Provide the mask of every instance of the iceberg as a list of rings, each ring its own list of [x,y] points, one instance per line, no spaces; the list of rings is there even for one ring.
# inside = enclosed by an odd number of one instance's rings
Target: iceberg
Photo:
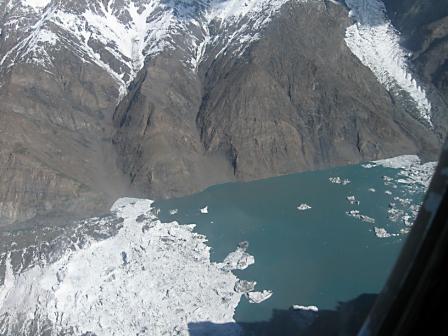
[[[344,185],[344,186],[351,183],[351,181],[347,179],[344,179],[340,177],[330,177],[329,180],[331,183],[336,184]]]
[[[305,306],[297,305],[293,305],[292,308],[294,310],[310,311],[314,312],[318,312],[319,310],[317,306]]]
[[[265,290],[261,292],[250,292],[245,294],[245,295],[248,299],[250,303],[258,303],[256,304],[263,302],[267,300],[273,295],[272,291],[266,290]]]
[[[312,207],[305,203],[301,204],[296,208],[301,211],[305,211],[311,209]]]

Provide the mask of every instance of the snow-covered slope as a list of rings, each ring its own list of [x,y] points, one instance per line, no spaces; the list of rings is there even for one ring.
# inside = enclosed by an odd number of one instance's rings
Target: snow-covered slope
[[[259,38],[262,29],[270,20],[273,15],[287,0],[206,0],[186,1],[132,0],[88,1],[10,0],[7,7],[11,14],[5,25],[4,35],[6,40],[16,32],[23,30],[23,34],[0,61],[0,66],[11,67],[15,62],[22,61],[44,65],[50,72],[54,50],[66,48],[77,54],[83,61],[96,63],[110,74],[120,86],[123,91],[143,66],[145,59],[167,49],[174,49],[184,44],[187,51],[186,64],[194,69],[198,67],[207,45],[212,43],[221,46],[222,53],[232,44],[238,44],[236,51],[241,52],[250,42]],[[210,26],[213,24],[215,28],[211,34]]]
[[[109,227],[114,221],[120,225],[117,233],[106,239],[98,240],[82,235],[73,235],[70,241],[59,249],[54,248],[55,243],[50,241],[54,254],[61,254],[56,260],[45,263],[40,262],[38,257],[45,251],[46,242],[40,242],[41,246],[30,263],[27,252],[32,246],[21,250],[12,248],[8,254],[1,256],[1,264],[5,264],[4,279],[0,288],[0,334],[5,336],[22,335],[85,335],[90,332],[98,336],[121,335],[189,335],[188,323],[207,322],[224,323],[233,322],[234,311],[242,295],[253,290],[255,283],[241,282],[231,271],[235,269],[244,269],[255,261],[245,250],[244,244],[226,258],[223,263],[212,263],[205,236],[193,232],[194,225],[180,225],[176,223],[160,223],[151,207],[152,201],[133,199],[121,199],[111,208],[116,217],[125,219],[122,223],[112,218],[90,220],[91,224],[83,224],[98,230]],[[11,266],[12,258],[16,263],[18,258],[29,265],[24,269]],[[239,335],[239,328],[231,323],[227,335]]]
[[[59,50],[67,49],[76,54],[85,62],[93,62],[109,73],[115,80],[123,94],[147,59],[165,50],[183,49],[184,53],[182,61],[193,70],[197,69],[207,54],[206,50],[213,49],[213,58],[231,52],[236,55],[241,55],[250,43],[259,39],[264,28],[283,5],[289,1],[302,2],[322,0],[196,0],[192,1],[136,0],[92,0],[63,1],[51,0],[7,0],[7,18],[3,28],[3,40],[18,40],[9,43],[7,52],[0,56],[0,67],[7,68],[20,61],[39,64],[51,72],[53,62],[57,62],[55,54]],[[386,17],[384,3],[380,0],[346,0],[356,23],[347,29],[346,43],[355,55],[372,70],[382,84],[389,90],[405,90],[415,102],[423,119],[431,126],[431,106],[422,87],[417,84],[408,66],[406,52],[399,46],[399,35]]]

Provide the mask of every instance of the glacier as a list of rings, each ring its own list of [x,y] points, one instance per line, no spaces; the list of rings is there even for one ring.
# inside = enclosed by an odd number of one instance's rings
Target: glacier
[[[345,42],[355,56],[374,73],[380,83],[384,85],[386,89],[393,92],[397,87],[401,90],[406,91],[415,103],[420,114],[420,118],[430,126],[433,127],[431,116],[432,107],[430,102],[423,87],[419,85],[414,77],[408,64],[408,54],[400,45],[400,36],[386,16],[386,9],[384,3],[380,0],[347,0],[345,1],[350,10],[350,16],[355,20],[354,24],[347,28]]]

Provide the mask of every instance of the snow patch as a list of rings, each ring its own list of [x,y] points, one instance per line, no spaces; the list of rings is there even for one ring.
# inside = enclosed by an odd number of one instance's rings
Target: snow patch
[[[309,205],[305,203],[301,204],[296,208],[300,211],[305,211],[313,208]]]

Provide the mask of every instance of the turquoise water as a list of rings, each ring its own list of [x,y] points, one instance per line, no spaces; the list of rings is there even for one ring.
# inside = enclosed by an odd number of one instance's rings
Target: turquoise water
[[[385,185],[382,176],[387,175],[397,180],[398,170],[380,167],[368,169],[357,166],[348,166],[324,171],[296,174],[247,183],[234,183],[215,186],[203,192],[187,197],[156,202],[155,206],[160,209],[160,218],[164,221],[178,221],[183,224],[196,223],[198,232],[207,236],[212,250],[212,261],[221,261],[242,241],[250,242],[248,252],[255,256],[255,264],[243,271],[235,272],[240,279],[257,280],[257,290],[270,289],[274,294],[270,299],[260,304],[250,304],[244,297],[237,309],[235,320],[245,322],[267,320],[271,317],[273,309],[287,309],[294,304],[305,305],[315,305],[322,309],[332,309],[341,301],[347,301],[363,293],[379,293],[397,257],[406,235],[381,239],[375,236],[374,227],[386,228],[389,232],[398,233],[403,225],[389,221],[387,214],[388,207],[394,196],[406,196],[419,203],[424,191],[410,194],[400,185]],[[345,211],[358,210],[363,214],[376,219],[376,224],[371,224],[348,216]],[[333,176],[347,178],[353,182],[345,186],[330,183],[328,178]],[[345,197],[355,195],[360,202],[360,206],[350,204]],[[297,206],[302,203],[308,203],[313,209],[298,212]],[[209,214],[201,214],[200,209],[208,205]],[[168,212],[172,209],[178,209],[178,214],[172,215]],[[386,195],[385,190],[393,190],[393,195]],[[370,192],[369,188],[374,188],[377,192]]]

